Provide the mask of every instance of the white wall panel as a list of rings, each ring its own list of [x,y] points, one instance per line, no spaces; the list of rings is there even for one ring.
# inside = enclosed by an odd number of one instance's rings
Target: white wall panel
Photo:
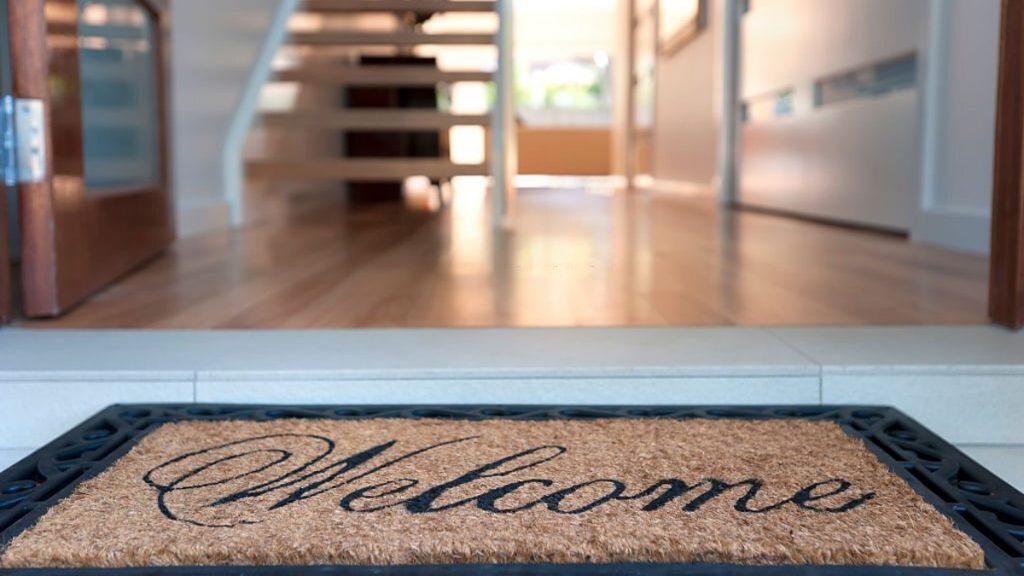
[[[716,54],[718,50],[722,11],[716,6],[721,0],[710,0],[708,11],[708,25],[699,35],[673,54],[660,57],[657,64],[653,153],[653,174],[656,179],[670,183],[711,185],[716,170],[719,123],[715,108],[717,94],[715,66],[722,64]]]
[[[915,240],[983,254],[988,251],[993,178],[994,140],[1000,8],[999,0],[933,0],[928,55],[922,84],[925,88],[924,133],[926,140],[923,154],[922,185],[919,212],[911,234]]]
[[[918,49],[925,40],[928,0],[752,0],[751,9],[742,19],[742,95],[747,98],[798,84],[808,84],[821,77],[857,68],[865,64],[909,53]]]
[[[945,128],[939,139],[940,159],[936,167],[941,177],[936,182],[940,187],[933,191],[934,202],[954,209],[977,210],[983,213],[990,211],[997,78],[998,74],[999,2],[995,0],[959,0],[945,3],[949,12],[946,28],[942,32],[948,43],[942,62],[946,71],[943,78],[940,104]]]
[[[784,210],[805,215],[903,230],[910,229],[915,203],[918,159],[917,96],[916,91],[900,91],[877,99],[849,101],[789,117],[744,125],[741,135],[742,160],[740,178],[741,201],[747,205]]]
[[[818,377],[643,378],[605,379],[506,379],[392,380],[382,381],[281,379],[265,378],[257,374],[246,380],[220,380],[215,373],[199,377],[197,384],[197,401],[204,402],[310,404],[492,404],[638,405],[815,404],[819,399]]]
[[[922,50],[926,37],[929,0],[756,0],[742,22],[742,51],[741,92],[744,99],[794,89],[796,105],[793,116],[755,120],[741,127],[740,202],[748,204],[849,222],[909,231],[917,201],[920,166],[919,101],[914,88],[878,98],[853,100],[820,108],[813,107],[813,89],[816,81]]]
[[[241,101],[250,75],[281,0],[175,0],[171,5],[172,85],[173,171],[179,233],[183,236],[215,228],[227,227],[228,222],[228,205],[225,193],[223,150],[233,119]]]

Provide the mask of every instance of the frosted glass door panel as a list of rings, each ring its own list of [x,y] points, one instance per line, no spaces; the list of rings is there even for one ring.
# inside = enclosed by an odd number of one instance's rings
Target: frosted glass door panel
[[[156,48],[153,17],[137,0],[78,0],[79,18],[79,55],[84,142],[84,160],[86,185],[90,194],[143,189],[159,185],[161,169]]]

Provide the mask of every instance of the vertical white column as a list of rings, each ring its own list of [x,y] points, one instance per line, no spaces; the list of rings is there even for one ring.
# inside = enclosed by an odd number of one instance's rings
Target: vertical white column
[[[491,171],[493,182],[493,199],[494,225],[499,227],[504,225],[513,211],[516,193],[514,182],[518,167],[517,140],[517,131],[515,119],[514,80],[514,43],[513,0],[496,0],[500,25],[497,37],[498,65],[495,75],[495,99],[491,131]]]
[[[939,147],[940,139],[944,137],[943,131],[942,114],[946,106],[944,88],[948,80],[946,64],[949,58],[950,7],[948,2],[941,0],[932,0],[929,4],[929,22],[927,33],[926,49],[918,60],[923,60],[922,73],[920,105],[921,155],[920,165],[921,169],[918,201],[916,208],[918,212],[926,212],[935,208],[938,199],[937,194],[941,193],[938,179],[940,156]],[[914,226],[921,226],[922,218],[914,218]]]
[[[613,65],[613,93],[612,97],[613,111],[613,148],[612,155],[614,176],[624,177],[626,189],[630,188],[633,176],[633,160],[634,156],[632,139],[634,131],[633,121],[635,116],[634,87],[634,33],[635,29],[634,0],[617,0],[616,8],[615,51],[612,59]]]
[[[722,53],[723,72],[722,76],[720,133],[718,159],[719,201],[723,204],[732,204],[738,200],[739,122],[740,82],[741,3],[739,0],[721,0],[722,31],[720,48]]]

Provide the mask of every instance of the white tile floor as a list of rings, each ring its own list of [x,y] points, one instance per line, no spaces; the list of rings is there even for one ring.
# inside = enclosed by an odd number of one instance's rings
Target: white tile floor
[[[434,377],[614,377],[669,376],[818,375],[818,366],[766,330],[742,328],[624,328],[618,329],[560,328],[552,329],[461,329],[254,331],[79,331],[11,329],[0,331],[0,350],[4,350],[5,361],[0,373],[36,375],[73,372],[87,373],[136,372],[179,376],[184,372],[239,373],[246,377],[257,373],[306,377],[312,372],[336,376],[429,378]]]
[[[907,373],[893,374],[876,374],[836,375],[826,372],[822,377],[822,399],[824,404],[876,404],[896,407],[923,423],[950,442],[980,444],[1024,444],[1024,428],[1020,424],[1024,403],[1024,375],[999,375]]]
[[[959,448],[969,456],[1004,480],[1024,493],[1024,446],[960,446]]]
[[[3,400],[0,404],[0,448],[15,447],[39,447],[66,431],[76,423],[84,420],[101,409],[113,403],[172,402],[192,402],[194,398],[194,383],[190,380],[120,381],[91,380],[0,381]]]
[[[4,470],[30,454],[34,449],[22,448],[20,449],[0,449],[0,470]]]
[[[1024,429],[1019,424],[1024,404],[1024,336],[991,327],[916,327],[908,328],[692,328],[266,331],[249,332],[0,330],[0,398],[0,457],[9,459],[31,447],[37,447],[104,406],[116,402],[192,402],[363,403],[800,404],[835,403],[895,405],[953,442],[967,444],[982,462],[1024,488]]]
[[[272,379],[220,380],[210,376],[200,378],[197,384],[197,401],[202,402],[224,402],[304,404],[381,404],[394,403],[431,404],[579,404],[587,405],[744,404],[817,404],[819,396],[818,379],[813,377],[751,377],[737,378],[714,377],[674,378],[578,378],[402,380]]]
[[[769,332],[799,351],[812,361],[830,370],[891,369],[938,372],[949,369],[959,373],[968,368],[991,372],[1006,370],[1021,373],[1024,366],[1024,335],[989,326],[965,327],[828,327],[804,328],[768,328]]]

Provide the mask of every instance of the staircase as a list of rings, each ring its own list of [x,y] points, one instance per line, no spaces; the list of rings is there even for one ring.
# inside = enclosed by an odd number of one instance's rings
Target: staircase
[[[438,157],[381,156],[348,158],[345,151],[325,156],[316,156],[269,153],[246,164],[249,180],[313,180],[347,182],[399,182],[408,177],[423,176],[439,182],[458,176],[492,176],[497,213],[504,213],[515,154],[509,151],[513,131],[507,128],[511,123],[510,15],[509,0],[304,0],[292,17],[291,32],[279,51],[273,81],[295,83],[300,91],[307,89],[335,91],[338,96],[315,108],[297,107],[286,110],[268,110],[261,113],[261,125],[267,133],[279,132],[302,138],[324,132],[373,139],[372,134],[437,133],[442,146]],[[458,82],[495,82],[495,105],[490,113],[458,114],[441,108],[345,108],[342,96],[345,90],[378,90],[435,87],[441,94]],[[436,51],[445,47],[496,46],[498,57],[493,65],[476,69],[447,70],[433,66],[404,65],[404,59],[414,60],[424,45]],[[448,129],[457,126],[483,126],[490,142],[487,162],[475,164],[455,163],[450,159],[446,145]],[[429,32],[429,21],[455,13],[498,14],[498,31],[481,32],[477,30]],[[374,64],[381,55],[397,57],[398,61],[387,65]]]

